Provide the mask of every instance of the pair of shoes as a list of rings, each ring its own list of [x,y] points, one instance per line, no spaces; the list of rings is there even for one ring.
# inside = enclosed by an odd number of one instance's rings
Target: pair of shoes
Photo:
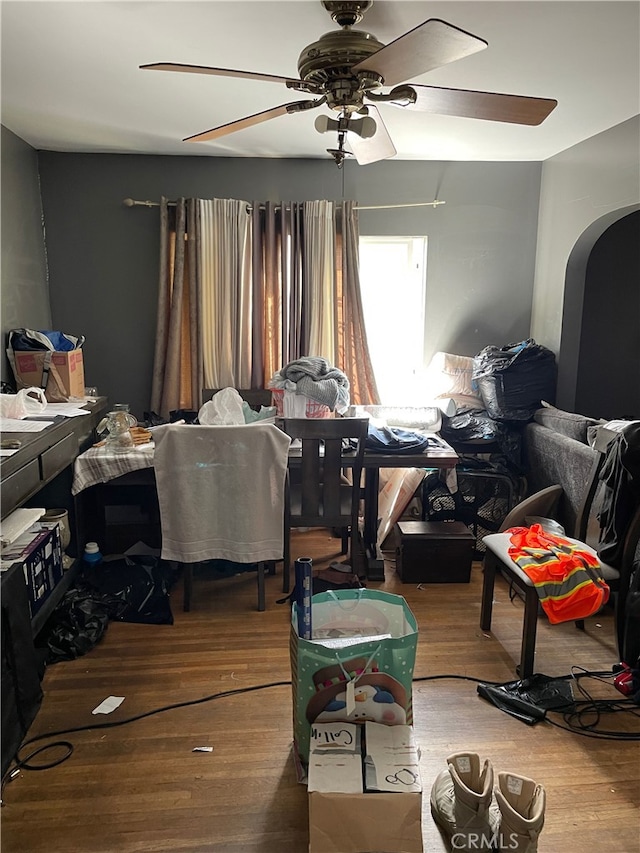
[[[477,753],[461,752],[447,757],[447,768],[438,775],[432,787],[430,800],[433,818],[447,835],[453,851],[512,851],[516,853],[536,853],[538,837],[544,824],[545,804],[545,789],[533,780],[517,774],[502,772],[497,773],[495,790],[493,767],[487,758],[482,764]]]

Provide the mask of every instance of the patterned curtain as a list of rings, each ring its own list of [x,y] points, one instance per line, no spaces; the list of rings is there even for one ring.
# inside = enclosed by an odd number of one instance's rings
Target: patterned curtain
[[[364,324],[358,269],[358,220],[354,202],[344,202],[341,207],[330,201],[267,203],[220,199],[177,201],[173,217],[164,198],[161,204],[161,270],[152,400],[152,409],[166,417],[171,409],[200,407],[203,388],[265,388],[274,373],[289,362],[307,355],[322,356],[349,377],[352,404],[378,404],[379,397],[371,364]]]
[[[155,350],[152,379],[151,410],[168,419],[169,412],[180,409],[198,409],[202,403],[201,393],[203,385],[202,364],[202,339],[200,318],[201,302],[201,287],[198,262],[197,229],[198,209],[194,200],[179,199],[171,209],[164,196],[160,203],[160,261]]]

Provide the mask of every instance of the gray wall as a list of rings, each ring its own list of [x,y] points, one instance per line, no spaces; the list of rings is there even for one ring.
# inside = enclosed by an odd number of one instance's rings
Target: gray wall
[[[592,240],[584,245],[584,251],[572,256],[574,248],[589,229],[597,231],[596,238],[615,221],[640,206],[640,116],[636,116],[549,159],[543,163],[540,203],[538,242],[531,331],[536,340],[556,352],[559,364],[557,402],[565,408],[574,409],[582,328],[584,276]],[[637,314],[621,301],[616,318],[619,339],[626,334],[638,334]],[[601,299],[611,299],[611,290],[604,281]],[[565,286],[568,264],[571,272],[571,291],[566,293]]]
[[[371,205],[432,200],[436,194],[447,203],[439,207],[360,212],[361,233],[429,235],[427,306],[427,361],[437,349],[472,355],[488,344],[500,344],[528,337],[533,283],[540,171],[540,163],[487,163],[387,162],[360,167],[352,161],[340,172],[331,160],[297,160],[69,154],[42,151],[39,156],[50,273],[51,302],[54,326],[66,332],[85,335],[85,380],[110,397],[125,399],[140,418],[148,408],[155,322],[158,260],[158,209],[124,207],[123,198],[159,200],[160,196],[234,197],[255,200],[356,199],[360,204]]]
[[[51,322],[41,201],[36,152],[16,135],[2,126],[1,131],[1,163],[2,181],[1,204],[2,247],[1,258],[2,285],[1,290],[2,355],[0,359],[2,366],[2,380],[13,381],[13,376],[4,353],[7,332],[14,328],[51,329]]]

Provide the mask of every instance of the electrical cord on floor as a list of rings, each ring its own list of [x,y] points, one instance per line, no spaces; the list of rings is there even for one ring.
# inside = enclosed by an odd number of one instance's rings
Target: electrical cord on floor
[[[610,671],[589,671],[577,666],[573,666],[569,675],[558,677],[558,680],[572,680],[581,694],[586,698],[582,701],[575,701],[570,709],[546,710],[544,719],[552,725],[563,730],[589,737],[609,740],[626,741],[640,741],[640,732],[619,732],[594,728],[600,723],[602,715],[606,713],[628,713],[640,719],[640,708],[635,699],[595,700],[580,683],[581,678],[590,677],[606,683],[616,675]],[[493,686],[500,686],[504,682],[491,682],[469,676],[443,674],[430,676],[414,677],[413,681],[424,681],[442,679],[461,679]],[[561,713],[566,726],[549,718],[550,713]],[[595,719],[589,721],[589,715],[595,715]]]
[[[163,706],[125,719],[76,727],[37,735],[22,742],[10,766],[3,776],[0,788],[0,805],[4,806],[4,787],[20,774],[21,770],[46,770],[65,762],[73,753],[74,747],[69,741],[63,740],[44,744],[21,759],[20,754],[28,745],[44,739],[48,739],[83,731],[113,728],[168,711],[200,704],[224,697],[242,694],[275,687],[291,686],[291,681],[279,681],[220,692],[196,699]],[[601,714],[624,711],[640,718],[640,709],[634,699],[608,700],[594,700],[579,683],[579,678],[590,677],[605,681],[614,675],[608,672],[590,672],[579,667],[573,667],[571,674],[562,678],[572,678],[585,698],[584,702],[575,702],[571,710],[562,712],[566,726],[545,717],[546,721],[563,730],[595,738],[632,741],[640,740],[640,735],[632,732],[613,732],[594,728],[600,721]],[[440,674],[414,677],[413,682],[453,679],[498,686],[504,682],[487,681],[476,677],[453,674]],[[63,754],[44,763],[32,764],[33,759],[50,749],[64,749]],[[595,720],[589,724],[585,719],[590,714],[595,714]]]
[[[604,714],[619,713],[626,713],[640,720],[640,709],[636,698],[622,698],[613,700],[595,699],[579,681],[584,678],[590,678],[607,684],[615,677],[615,673],[610,671],[595,671],[591,672],[581,667],[573,666],[569,676],[584,699],[575,701],[572,708],[564,709],[559,709],[555,712],[561,715],[566,726],[547,717],[548,722],[560,729],[584,736],[599,739],[626,741],[640,741],[640,732],[619,732],[597,728]]]
[[[291,681],[280,681],[223,691],[196,699],[159,707],[125,719],[81,726],[37,735],[23,741],[17,750],[12,762],[2,778],[0,789],[0,805],[4,806],[4,790],[6,785],[18,776],[21,770],[44,770],[57,766],[65,761],[72,755],[75,747],[68,741],[56,741],[42,745],[21,759],[20,754],[27,746],[41,740],[84,731],[112,728],[130,723],[159,713],[204,703],[223,697],[237,695],[264,689],[283,686],[291,686]],[[48,750],[61,748],[65,750],[62,755],[45,763],[32,764],[33,759],[38,755]]]
[[[64,762],[73,754],[74,746],[68,741],[54,741],[39,747],[21,759],[20,754],[27,746],[40,740],[53,738],[78,732],[99,729],[107,729],[127,724],[162,712],[204,703],[219,698],[280,686],[291,686],[291,681],[281,681],[224,691],[197,699],[160,707],[125,719],[76,727],[35,736],[24,741],[18,749],[12,763],[3,777],[0,788],[0,805],[4,805],[3,795],[5,786],[23,770],[43,770],[52,768]],[[66,752],[57,758],[42,764],[31,764],[34,758],[48,749],[64,748]],[[433,675],[433,676],[414,677],[413,681],[432,680],[446,678],[467,680],[482,683],[482,679],[458,675]],[[483,682],[490,684],[497,682]]]
[[[442,674],[438,675],[415,677],[411,680],[416,681],[423,681],[445,679],[457,679],[492,685],[498,685],[503,683],[501,682],[494,682],[474,677],[451,674]]]

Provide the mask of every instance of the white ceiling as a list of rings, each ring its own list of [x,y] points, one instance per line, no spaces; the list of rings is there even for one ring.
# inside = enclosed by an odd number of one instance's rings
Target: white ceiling
[[[297,59],[302,48],[336,26],[318,0],[222,0],[194,0],[78,2],[4,0],[0,3],[2,44],[2,124],[35,148],[59,151],[255,157],[327,157],[326,148],[335,146],[334,134],[321,136],[313,127],[316,111],[282,116],[209,143],[184,143],[182,138],[304,96],[290,91],[281,83],[140,70],[141,63],[170,62],[216,66],[297,78]],[[543,160],[640,113],[639,0],[533,0],[443,0],[439,2],[376,0],[357,29],[365,29],[386,44],[429,18],[439,18],[489,41],[488,49],[413,79],[416,83],[558,99],[558,106],[540,127],[531,127],[414,112],[384,105],[379,108],[398,152],[396,160]]]

